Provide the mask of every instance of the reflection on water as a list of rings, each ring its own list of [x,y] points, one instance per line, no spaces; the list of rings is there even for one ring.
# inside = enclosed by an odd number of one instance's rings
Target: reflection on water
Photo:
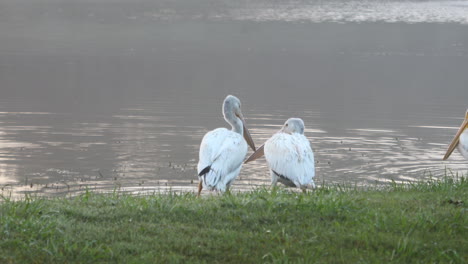
[[[4,0],[3,6],[4,12],[0,14],[7,17],[13,16],[10,12],[24,9],[33,3],[36,12],[24,12],[28,17],[46,17],[55,19],[88,20],[103,23],[114,22],[118,20],[130,23],[137,23],[141,21],[160,21],[171,22],[183,20],[236,21],[276,21],[299,22],[382,22],[393,23],[397,22],[416,23],[426,22],[439,23],[453,23],[468,24],[468,19],[466,15],[468,8],[467,2],[462,0],[371,0],[363,1],[349,0],[345,1],[333,0],[328,1],[314,0],[290,0],[286,1],[254,0],[250,1],[240,0],[193,0],[189,2],[183,0],[159,1],[140,0],[136,1],[122,0],[66,1],[42,0],[31,1],[25,0],[20,1]],[[17,15],[15,19],[19,21],[25,18]]]
[[[267,1],[239,7],[225,16],[232,19],[255,21],[286,21],[339,22],[405,22],[409,23],[428,22],[433,22],[437,23],[446,22],[468,24],[468,16],[466,16],[468,9],[468,5],[466,1],[328,1],[307,0],[303,1],[294,1],[282,3],[274,3]]]
[[[93,117],[70,114],[59,115],[50,113],[2,113],[0,117],[3,124],[0,136],[1,164],[0,168],[2,191],[17,193],[32,193],[40,195],[59,195],[72,194],[86,190],[111,191],[115,190],[142,193],[173,191],[196,191],[196,166],[199,142],[206,131],[224,125],[220,111],[222,99],[208,104],[216,117],[214,122],[202,112],[199,119],[187,120],[176,104],[162,101],[138,101],[138,108],[122,108],[116,115]],[[455,126],[431,126],[421,122],[408,126],[404,124],[395,126],[391,130],[385,127],[369,128],[359,125],[341,130],[329,130],[325,128],[328,123],[327,113],[309,112],[302,116],[306,124],[306,134],[310,139],[315,152],[318,183],[348,183],[360,185],[421,179],[427,177],[444,175],[446,166],[455,171],[466,171],[466,163],[459,154],[454,154],[449,163],[440,161],[448,142],[456,131],[457,118],[450,120]],[[262,114],[246,109],[246,117],[257,145],[261,144],[280,128],[289,112],[275,109],[276,113]],[[264,158],[245,165],[233,188],[238,190],[249,189],[269,184],[269,176]],[[434,123],[445,123],[445,118],[433,116]]]
[[[468,95],[468,28],[466,24],[466,5],[456,1],[383,1],[349,2],[339,6],[337,1],[288,1],[286,5],[268,1],[198,1],[196,5],[183,1],[130,2],[107,0],[76,2],[41,0],[39,4],[26,1],[3,1],[0,10],[0,30],[2,37],[0,52],[0,184],[4,194],[66,195],[88,190],[142,192],[176,190],[191,191],[196,189],[196,166],[200,141],[207,131],[226,125],[221,115],[221,102],[227,94],[234,94],[241,99],[246,120],[257,145],[263,144],[290,117],[300,117],[305,121],[306,135],[311,140],[317,163],[317,183],[351,183],[359,185],[444,176],[446,166],[454,172],[467,170],[466,162],[457,152],[445,163],[441,159],[465,112]],[[267,185],[270,181],[264,158],[245,165],[234,187],[237,191]],[[331,20],[341,22],[373,22],[369,23],[311,23]],[[374,21],[421,23],[378,23]]]

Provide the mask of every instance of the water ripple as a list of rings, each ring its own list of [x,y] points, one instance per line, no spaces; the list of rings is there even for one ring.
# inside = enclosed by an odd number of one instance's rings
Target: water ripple
[[[264,2],[248,5],[243,8],[239,8],[231,11],[228,17],[238,20],[261,21],[299,21],[322,22],[386,22],[393,23],[397,22],[414,23],[453,23],[468,24],[468,5],[466,1],[344,1],[292,1],[285,4],[279,4]]]

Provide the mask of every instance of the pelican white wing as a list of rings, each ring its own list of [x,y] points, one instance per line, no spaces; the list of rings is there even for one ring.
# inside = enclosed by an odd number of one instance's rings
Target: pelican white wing
[[[288,181],[292,182],[296,187],[304,188],[309,187],[315,187],[313,180],[315,173],[314,155],[309,141],[303,134],[295,133],[290,134],[281,132],[278,132],[269,139],[265,144],[264,151],[270,170],[277,175],[279,181],[287,185]]]
[[[458,149],[459,151],[465,159],[468,159],[468,129],[465,129],[463,133],[460,136],[458,145]]]
[[[225,128],[219,128],[207,133],[203,139],[200,147],[198,169],[199,180],[203,182],[203,187],[211,190],[215,189],[224,192],[230,185],[238,175],[242,166],[243,161],[247,153],[248,149],[247,143],[240,134],[229,130]]]

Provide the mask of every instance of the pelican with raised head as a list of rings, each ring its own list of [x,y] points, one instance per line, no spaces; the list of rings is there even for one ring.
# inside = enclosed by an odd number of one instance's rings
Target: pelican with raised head
[[[276,185],[278,181],[283,184],[290,187],[297,187],[303,190],[315,188],[314,180],[315,172],[314,155],[309,140],[305,137],[304,132],[305,127],[302,119],[298,118],[289,118],[284,124],[281,130],[275,134],[269,139],[255,152],[244,162],[246,163],[259,158],[264,155],[267,161],[270,170],[272,186]]]
[[[459,147],[458,148],[459,151],[465,159],[468,159],[468,109],[467,111],[464,120],[461,125],[454,138],[450,144],[446,153],[443,159],[444,160],[445,160],[451,155],[455,148]]]
[[[248,150],[248,144],[255,152],[255,145],[247,128],[241,110],[241,101],[236,97],[228,94],[223,103],[223,112],[224,118],[232,127],[231,131],[225,128],[218,128],[205,134],[200,145],[199,160],[197,168],[199,180],[198,191],[199,196],[203,188],[223,192],[229,189],[230,186],[238,175],[240,171]]]

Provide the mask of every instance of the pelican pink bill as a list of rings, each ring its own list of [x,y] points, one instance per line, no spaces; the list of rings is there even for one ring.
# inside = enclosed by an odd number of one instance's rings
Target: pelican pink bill
[[[468,159],[468,111],[467,109],[465,116],[465,117],[461,125],[450,144],[443,159],[444,160],[448,159],[452,153],[457,147],[459,151],[465,159]]]

